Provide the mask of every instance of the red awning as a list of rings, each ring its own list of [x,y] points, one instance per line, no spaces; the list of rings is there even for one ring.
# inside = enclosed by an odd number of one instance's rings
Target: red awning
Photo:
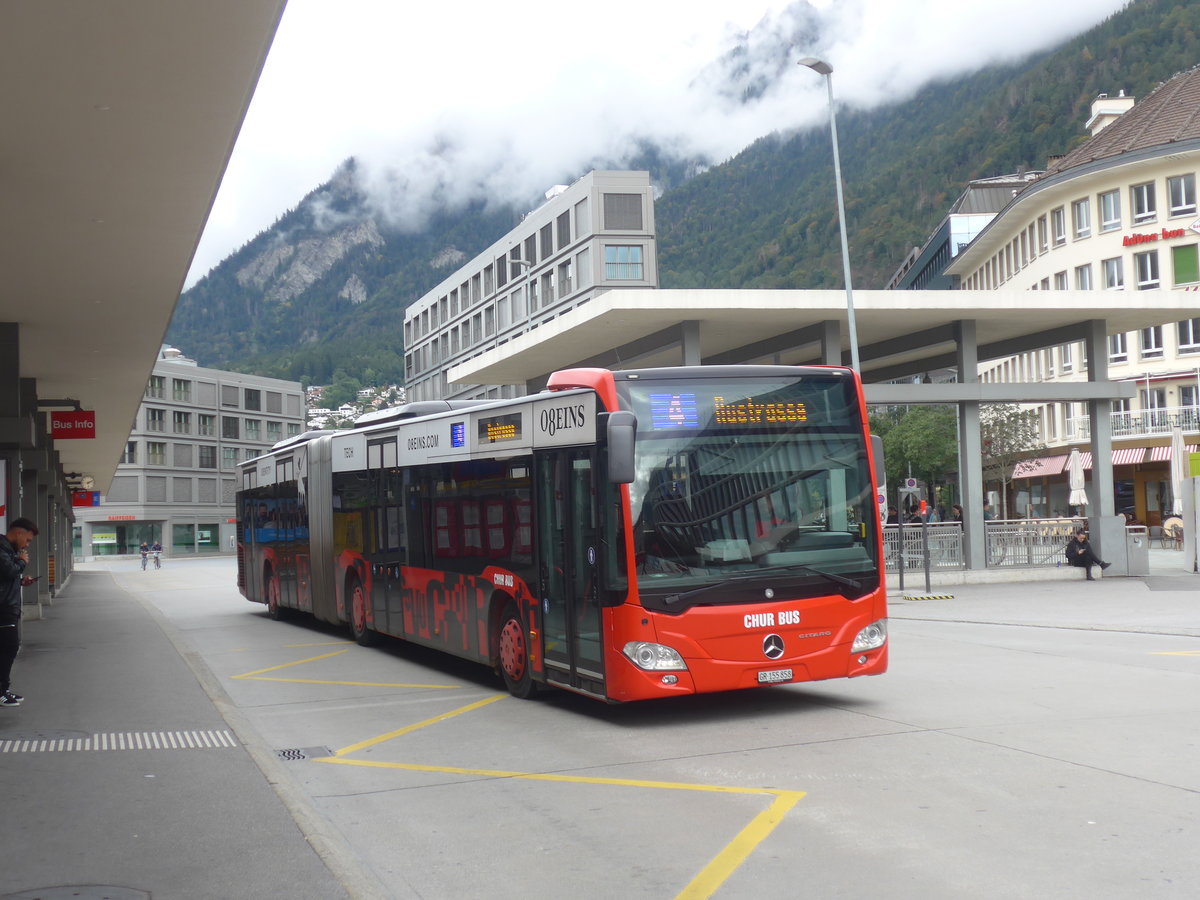
[[[1113,465],[1128,465],[1143,463],[1147,449],[1143,447],[1131,447],[1127,448],[1113,449],[1112,454],[1112,461]]]
[[[1068,458],[1065,454],[1048,457],[1037,458],[1017,464],[1014,468],[1013,479],[1019,479],[1036,478],[1061,474]]]
[[[1153,462],[1166,462],[1171,460],[1172,456],[1170,444],[1165,446],[1151,447],[1148,461]],[[1189,453],[1199,452],[1200,445],[1194,445],[1190,444],[1185,446],[1185,450]]]

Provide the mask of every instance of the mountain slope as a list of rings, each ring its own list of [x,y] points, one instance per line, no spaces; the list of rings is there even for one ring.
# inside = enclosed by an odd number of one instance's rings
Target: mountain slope
[[[853,277],[859,288],[883,287],[911,247],[921,244],[969,179],[1043,167],[1049,155],[1065,152],[1084,138],[1083,123],[1095,94],[1123,89],[1140,97],[1171,75],[1200,62],[1200,5],[1170,0],[1137,0],[1102,24],[1055,50],[1014,65],[992,67],[956,80],[929,85],[911,100],[868,111],[842,109],[838,116]],[[330,180],[182,295],[167,338],[206,364],[326,384],[339,374],[368,382],[403,380],[402,309],[520,222],[520,210],[478,202],[467,208],[444,210],[417,233],[391,228],[359,190],[352,160]],[[647,168],[664,193],[656,206],[661,287],[814,288],[842,286],[841,265],[828,129],[762,138],[733,158],[695,175],[697,160],[681,160],[647,145],[634,160],[596,161],[596,166]],[[748,98],[763,87],[731,80],[731,89]]]

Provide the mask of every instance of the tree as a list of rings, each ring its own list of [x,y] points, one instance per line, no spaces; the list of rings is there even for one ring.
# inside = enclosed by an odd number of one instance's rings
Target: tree
[[[947,483],[949,474],[957,471],[957,417],[954,406],[915,405],[910,407],[892,407],[870,416],[872,432],[883,438],[886,470],[892,484],[910,473],[929,487],[932,502],[934,485]]]
[[[1045,449],[1039,440],[1038,413],[1032,410],[1023,410],[1015,404],[987,404],[981,407],[980,419],[983,474],[985,481],[996,481],[1001,483],[1001,518],[1008,518],[1008,488],[1011,481],[1029,467],[1031,459]]]

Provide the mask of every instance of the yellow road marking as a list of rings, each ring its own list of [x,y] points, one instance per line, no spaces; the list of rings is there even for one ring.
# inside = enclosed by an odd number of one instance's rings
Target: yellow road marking
[[[1188,650],[1186,651],[1164,651],[1152,653],[1151,655],[1191,656],[1200,656],[1200,650]]]
[[[347,652],[349,648],[309,658],[257,670],[232,677],[236,679],[245,679],[265,673],[330,658]]]
[[[284,648],[300,648],[326,646],[346,646],[353,642],[346,640],[339,640],[337,641],[306,643],[288,644],[283,645]]]
[[[242,675],[233,677],[240,679],[275,682],[352,686],[439,689],[456,690],[462,688],[458,685],[407,683],[385,683],[316,679],[291,678],[262,676]]]
[[[435,723],[441,722],[498,701],[506,696],[501,694],[468,705],[423,721],[346,747],[335,751],[334,757],[341,757],[357,751],[371,747]],[[331,761],[333,758],[322,758],[323,761]]]
[[[676,896],[675,900],[707,900],[769,835],[782,821],[786,813],[791,809],[806,795],[802,791],[781,791],[769,808],[757,816]]]
[[[708,793],[771,796],[775,798],[769,807],[754,818],[696,876],[674,900],[708,900],[775,829],[789,811],[807,794],[798,791],[589,776],[495,770],[349,759],[348,755],[484,707],[506,698],[506,694],[498,694],[422,721],[339,749],[332,756],[316,758],[314,762],[371,768],[546,782],[628,787],[644,789],[679,790]],[[393,685],[374,683],[262,677],[264,673],[330,658],[348,650],[335,652],[234,676],[239,679],[349,685],[355,686],[449,688],[458,686],[420,685]]]

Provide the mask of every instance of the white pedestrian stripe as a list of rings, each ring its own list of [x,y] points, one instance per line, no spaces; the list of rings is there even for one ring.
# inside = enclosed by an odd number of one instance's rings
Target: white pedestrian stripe
[[[195,730],[189,731],[114,733],[97,734],[90,737],[57,739],[19,738],[0,740],[0,753],[9,753],[138,750],[183,749],[213,749],[232,748],[238,746],[233,734],[227,730]]]

